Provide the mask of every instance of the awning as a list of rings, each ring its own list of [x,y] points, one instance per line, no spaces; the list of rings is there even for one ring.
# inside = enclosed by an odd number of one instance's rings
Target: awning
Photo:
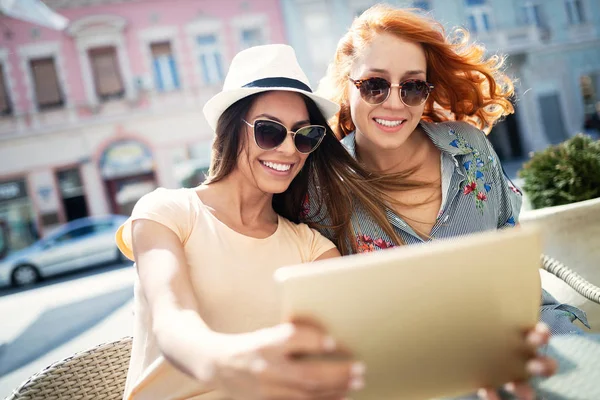
[[[68,19],[53,11],[40,0],[0,0],[0,14],[16,19],[25,21],[56,30],[64,30],[68,24]]]

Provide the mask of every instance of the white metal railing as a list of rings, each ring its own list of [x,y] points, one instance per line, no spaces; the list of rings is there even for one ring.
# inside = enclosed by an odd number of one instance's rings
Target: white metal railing
[[[485,43],[487,47],[491,50],[501,51],[505,53],[509,53],[522,52],[535,49],[543,45],[544,43],[543,39],[545,35],[545,29],[533,25],[525,26],[511,28],[499,29],[489,32],[478,34],[478,39]]]

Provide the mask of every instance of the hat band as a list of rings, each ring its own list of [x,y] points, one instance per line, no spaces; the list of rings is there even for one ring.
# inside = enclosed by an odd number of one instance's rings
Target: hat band
[[[307,92],[312,93],[311,87],[298,80],[289,78],[281,77],[270,77],[256,80],[244,85],[243,88],[280,88],[285,87],[302,90]]]

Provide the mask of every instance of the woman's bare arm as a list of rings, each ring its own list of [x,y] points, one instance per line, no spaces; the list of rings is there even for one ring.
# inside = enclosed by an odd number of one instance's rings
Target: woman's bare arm
[[[141,285],[153,319],[153,332],[157,339],[159,347],[165,358],[185,373],[204,383],[210,383],[213,378],[213,363],[216,349],[220,348],[225,336],[210,330],[198,314],[198,304],[191,285],[188,267],[182,243],[176,234],[166,227],[156,222],[148,220],[135,220],[132,227],[133,249]]]

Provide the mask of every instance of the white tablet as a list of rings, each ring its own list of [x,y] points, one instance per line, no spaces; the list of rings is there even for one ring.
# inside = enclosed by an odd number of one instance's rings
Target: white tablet
[[[357,358],[366,364],[366,387],[352,396],[353,400],[427,399],[465,394],[484,386],[496,387],[514,379],[526,378],[525,365],[528,358],[527,350],[521,347],[525,330],[534,326],[538,320],[541,295],[539,270],[542,247],[539,232],[535,229],[515,228],[508,230],[478,234],[413,246],[406,246],[373,253],[356,255],[281,268],[275,274],[283,299],[284,319],[308,317],[320,322],[338,341],[350,349]]]

